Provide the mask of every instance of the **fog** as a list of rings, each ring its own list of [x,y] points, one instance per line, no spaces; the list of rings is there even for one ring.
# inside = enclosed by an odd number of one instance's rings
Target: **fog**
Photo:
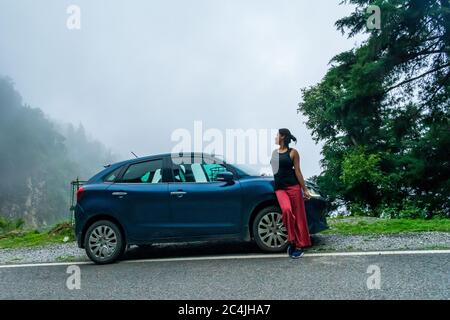
[[[82,124],[88,133],[109,147],[122,158],[131,158],[131,150],[140,156],[170,151],[176,143],[171,140],[171,134],[180,127],[193,132],[195,121],[202,121],[204,129],[267,129],[288,127],[299,140],[297,146],[302,158],[302,169],[306,178],[320,173],[320,156],[321,146],[314,143],[302,117],[296,111],[300,97],[300,88],[314,84],[320,80],[327,70],[329,60],[336,54],[354,46],[354,40],[348,40],[335,30],[334,22],[352,11],[352,7],[339,5],[340,1],[260,0],[100,1],[0,0],[0,75],[9,76],[27,104],[42,109],[48,117],[62,123]],[[81,29],[69,30],[66,25],[69,14],[65,11],[72,3],[81,9]]]

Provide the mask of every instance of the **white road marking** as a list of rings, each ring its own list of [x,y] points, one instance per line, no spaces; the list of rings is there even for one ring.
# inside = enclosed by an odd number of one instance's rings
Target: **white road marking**
[[[122,261],[128,263],[158,262],[187,261],[198,261],[217,260],[262,259],[272,259],[279,258],[288,259],[287,255],[283,253],[284,254],[260,254],[246,255],[210,256],[194,257],[172,258],[148,259]],[[408,255],[441,254],[450,254],[450,250],[418,250],[416,251],[413,250],[409,251],[384,251],[362,252],[345,252],[323,253],[305,253],[302,258],[313,257],[328,257],[351,256],[369,256],[392,255]]]
[[[0,265],[0,269],[15,268],[35,267],[57,266],[79,265],[82,265],[93,264],[92,262],[84,261],[80,262],[71,262],[51,263],[39,263],[19,264],[12,264]]]
[[[280,258],[287,259],[287,255],[283,253],[284,254],[262,254],[240,255],[205,256],[197,257],[164,258],[133,260],[122,261],[119,263],[137,263],[160,262],[191,261],[225,260],[265,259],[273,259]],[[418,255],[441,254],[450,254],[450,250],[412,250],[408,251],[381,251],[359,252],[343,252],[321,253],[306,253],[301,259],[307,258],[322,257],[360,256],[374,256],[397,255]],[[63,266],[74,265],[93,265],[93,263],[89,261],[83,261],[79,262],[71,262],[49,263],[21,264],[14,264],[0,265],[0,269],[14,268],[37,267]]]

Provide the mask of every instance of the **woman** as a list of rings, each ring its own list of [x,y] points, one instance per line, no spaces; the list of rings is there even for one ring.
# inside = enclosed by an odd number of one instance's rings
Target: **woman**
[[[275,191],[282,213],[282,220],[287,229],[289,242],[288,251],[289,256],[294,259],[299,258],[304,254],[303,248],[312,246],[307,221],[305,207],[303,198],[310,199],[310,193],[306,185],[300,169],[300,157],[298,151],[289,147],[290,141],[298,142],[288,129],[280,129],[275,139],[275,143],[280,146],[278,150],[274,150],[272,155],[271,164],[275,180]]]

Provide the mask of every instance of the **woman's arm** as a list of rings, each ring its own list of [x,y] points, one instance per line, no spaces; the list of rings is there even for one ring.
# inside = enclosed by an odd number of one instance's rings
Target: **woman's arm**
[[[294,149],[292,149],[291,155],[293,156],[293,160],[295,172],[298,181],[300,185],[303,190],[304,196],[306,199],[310,199],[311,197],[309,190],[306,185],[300,168],[300,157],[298,151]]]

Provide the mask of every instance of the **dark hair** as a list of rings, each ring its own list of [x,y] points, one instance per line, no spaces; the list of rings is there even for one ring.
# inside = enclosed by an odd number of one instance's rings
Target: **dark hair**
[[[290,146],[289,145],[293,140],[296,144],[297,140],[297,138],[291,134],[290,130],[286,128],[281,128],[283,129],[279,129],[279,134],[282,136],[284,136],[284,142],[286,146]]]

